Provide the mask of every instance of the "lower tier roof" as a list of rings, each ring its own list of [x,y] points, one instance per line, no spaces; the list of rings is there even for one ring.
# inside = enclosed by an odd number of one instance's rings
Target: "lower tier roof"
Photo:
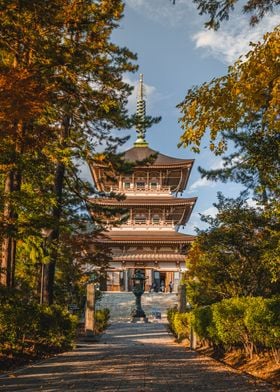
[[[176,232],[162,231],[164,232],[152,232],[150,231],[146,233],[142,231],[143,232],[129,231],[112,231],[107,233],[103,236],[98,239],[98,242],[105,243],[111,243],[109,244],[118,243],[155,243],[153,244],[160,243],[185,243],[192,242],[195,238],[195,236]]]
[[[156,261],[161,262],[159,261],[185,262],[186,258],[186,255],[184,255],[176,253],[170,254],[169,253],[163,254],[153,253],[141,254],[138,253],[134,254],[128,254],[124,255],[116,256],[113,257],[113,261],[133,261],[137,262],[152,261]]]

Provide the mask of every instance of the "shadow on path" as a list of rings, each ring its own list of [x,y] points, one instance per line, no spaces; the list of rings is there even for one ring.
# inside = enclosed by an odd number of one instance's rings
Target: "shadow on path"
[[[124,323],[116,323],[111,326],[97,343],[79,343],[75,350],[52,358],[4,377],[0,378],[0,391],[37,391],[53,392],[58,391],[99,391],[116,391],[146,392],[150,391],[167,392],[199,391],[214,392],[230,391],[235,392],[260,391],[264,392],[277,391],[268,384],[237,372],[209,358],[201,356],[196,353],[176,344],[169,335],[163,323],[134,324]]]

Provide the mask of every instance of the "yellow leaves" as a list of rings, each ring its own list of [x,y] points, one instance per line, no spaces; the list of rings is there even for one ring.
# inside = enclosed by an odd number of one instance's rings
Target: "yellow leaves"
[[[195,99],[191,104],[188,110],[188,114],[190,118],[195,118],[197,106],[197,103]]]
[[[209,148],[217,154],[223,152],[226,147],[224,141],[216,141],[218,134],[224,131],[234,131],[245,126],[249,126],[255,121],[262,119],[267,132],[275,132],[279,130],[280,82],[280,30],[278,26],[273,32],[266,34],[262,43],[254,44],[252,50],[245,56],[237,61],[234,65],[229,67],[227,75],[203,84],[188,91],[187,95],[182,103],[178,105],[182,115],[179,121],[184,132],[179,143],[184,146],[193,145],[196,151],[199,150],[199,143],[208,128],[210,132]]]

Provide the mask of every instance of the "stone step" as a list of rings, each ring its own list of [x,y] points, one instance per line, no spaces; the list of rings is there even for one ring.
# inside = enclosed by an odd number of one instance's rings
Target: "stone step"
[[[134,307],[135,303],[135,295],[131,292],[102,292],[102,298],[97,302],[96,307],[97,309],[102,308],[108,308],[110,311],[110,316],[112,320],[116,320],[129,319],[130,317],[131,311]],[[142,297],[142,307],[147,317],[152,317],[152,312],[156,310],[161,313],[162,317],[166,317],[167,309],[173,307],[177,304],[178,306],[178,295],[175,293],[144,293]]]

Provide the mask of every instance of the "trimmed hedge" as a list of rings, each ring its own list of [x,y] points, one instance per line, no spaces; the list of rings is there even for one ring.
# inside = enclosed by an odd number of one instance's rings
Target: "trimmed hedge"
[[[169,309],[168,314],[169,328],[179,340],[188,336],[191,327],[199,337],[201,344],[213,345],[227,351],[233,348],[242,348],[245,352],[247,356],[252,357],[253,353],[258,353],[264,351],[270,351],[278,363],[280,359],[280,297],[276,297],[271,299],[265,299],[261,297],[241,297],[237,298],[226,299],[209,306],[195,308],[189,313],[184,313],[180,314],[177,309]]]
[[[265,350],[270,350],[273,354],[276,360],[279,361],[280,338],[280,298],[266,299],[259,297],[241,297],[237,298],[226,299],[210,306],[210,310],[206,306],[202,312],[199,308],[193,312],[194,318],[193,326],[200,339],[204,339],[213,344],[222,346],[225,350],[229,350],[233,347],[243,347],[247,356],[252,357],[253,353],[258,353]],[[201,323],[204,328],[197,328]],[[204,317],[206,312],[209,317]]]
[[[167,310],[167,316],[169,323],[169,327],[172,332],[176,337],[178,341],[182,341],[184,339],[189,337],[189,332],[190,334],[189,327],[190,323],[189,322],[189,318],[190,314],[188,313],[179,313],[177,309],[178,308],[172,308]]]

